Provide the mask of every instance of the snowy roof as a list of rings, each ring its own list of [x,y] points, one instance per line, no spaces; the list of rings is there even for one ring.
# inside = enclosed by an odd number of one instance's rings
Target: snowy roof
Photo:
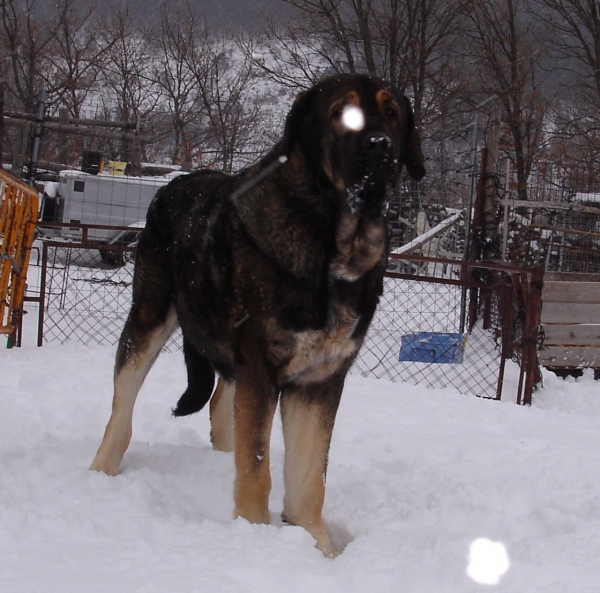
[[[585,193],[579,192],[575,194],[573,200],[576,202],[600,202],[600,193]]]
[[[70,170],[64,170],[59,173],[59,180],[64,183],[67,179],[71,178],[91,180],[96,179],[114,183],[125,183],[157,185],[164,185],[176,177],[185,174],[181,171],[173,171],[161,176],[148,176],[138,177],[126,175],[115,175],[105,172],[94,174],[86,173],[79,170],[68,169]]]

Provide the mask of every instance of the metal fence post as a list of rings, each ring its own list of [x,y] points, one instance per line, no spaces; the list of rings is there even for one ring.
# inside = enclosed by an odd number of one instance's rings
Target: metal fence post
[[[31,186],[35,186],[35,181],[39,157],[39,153],[40,141],[43,134],[44,126],[46,91],[45,89],[40,89],[37,107],[37,112],[33,136],[33,140],[31,158],[28,169],[28,181]]]
[[[39,347],[43,346],[44,324],[44,320],[46,305],[46,290],[47,274],[48,252],[48,243],[43,241],[42,256],[42,265],[40,283],[40,291],[38,317],[38,331],[37,346]]]

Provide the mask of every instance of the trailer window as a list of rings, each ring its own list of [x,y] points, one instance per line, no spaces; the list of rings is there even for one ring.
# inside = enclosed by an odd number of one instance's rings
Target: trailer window
[[[74,185],[73,188],[74,192],[84,192],[85,190],[85,182],[83,181],[76,181],[78,180],[74,181]]]

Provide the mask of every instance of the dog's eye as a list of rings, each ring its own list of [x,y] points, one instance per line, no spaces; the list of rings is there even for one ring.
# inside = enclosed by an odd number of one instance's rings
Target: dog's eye
[[[396,109],[392,106],[388,106],[386,112],[389,118],[395,118],[397,114]]]
[[[344,110],[344,106],[340,106],[335,108],[332,114],[333,119],[338,120],[340,119],[342,115]]]

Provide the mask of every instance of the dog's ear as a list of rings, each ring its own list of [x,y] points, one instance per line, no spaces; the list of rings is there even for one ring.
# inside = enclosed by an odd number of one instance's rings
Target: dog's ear
[[[406,139],[406,148],[405,152],[404,163],[409,174],[414,180],[419,181],[425,176],[426,172],[424,165],[424,157],[421,148],[421,140],[420,135],[415,125],[413,109],[408,98],[402,95],[407,116]]]
[[[424,157],[421,148],[421,142],[420,135],[417,129],[414,126],[409,139],[405,159],[405,165],[409,174],[414,180],[419,181],[425,176],[426,172],[424,165]]]

